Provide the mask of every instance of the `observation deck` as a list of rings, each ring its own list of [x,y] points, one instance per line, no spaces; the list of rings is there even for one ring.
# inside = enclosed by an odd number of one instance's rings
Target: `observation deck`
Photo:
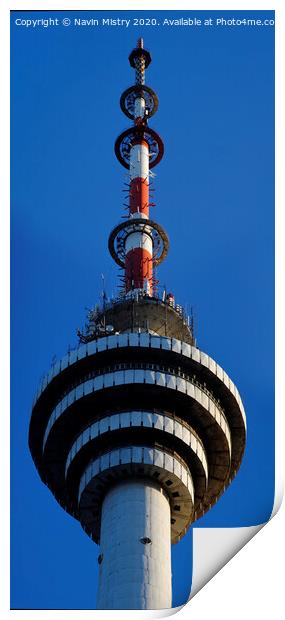
[[[80,346],[57,362],[43,380],[35,399],[31,420],[29,442],[32,455],[41,477],[61,505],[80,522],[85,530],[98,543],[100,539],[100,513],[103,498],[109,488],[119,480],[137,477],[149,478],[159,483],[169,499],[171,507],[171,529],[172,543],[180,540],[192,522],[209,510],[234,477],[240,465],[245,444],[245,419],[244,410],[237,388],[225,372],[214,360],[194,346],[176,338],[136,332],[128,332],[98,338]]]

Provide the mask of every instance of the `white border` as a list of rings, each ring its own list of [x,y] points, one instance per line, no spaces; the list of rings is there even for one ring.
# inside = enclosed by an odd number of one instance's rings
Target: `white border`
[[[281,367],[285,312],[284,289],[280,285],[284,279],[285,245],[282,239],[284,204],[284,190],[282,183],[284,176],[284,119],[285,101],[283,83],[285,72],[284,0],[261,1],[253,0],[249,2],[243,1],[220,0],[216,2],[176,2],[165,0],[163,6],[154,0],[133,0],[101,2],[86,0],[80,5],[79,0],[44,1],[3,1],[0,7],[0,39],[1,43],[0,66],[2,86],[0,125],[0,132],[2,145],[0,173],[1,201],[5,208],[1,209],[0,244],[2,274],[1,317],[2,369],[1,375],[2,415],[1,450],[1,471],[9,472],[9,423],[8,419],[9,403],[9,336],[6,327],[9,321],[9,204],[9,67],[8,63],[9,53],[10,10],[52,10],[56,9],[77,10],[115,9],[128,10],[228,10],[276,10],[276,69],[277,85],[276,108],[278,130],[276,147],[277,159],[276,173],[277,181],[276,240],[277,276],[276,315],[278,334],[276,345],[277,370],[276,375],[276,482],[275,501],[272,516],[276,513],[280,505],[284,487],[284,451],[282,439],[284,432],[284,380]],[[283,607],[284,542],[283,521],[285,510],[283,501],[282,509],[274,521],[241,551],[229,567],[223,569],[191,602],[180,611],[181,619],[203,613],[213,615],[213,611],[219,613],[219,620],[227,619],[230,612],[232,619],[253,615],[261,620],[280,612]],[[54,611],[22,610],[10,611],[9,590],[9,477],[8,472],[1,489],[3,524],[1,531],[1,558],[4,564],[1,573],[1,617],[5,619],[12,614],[15,619],[47,618],[49,614],[62,619],[87,617],[106,618],[134,618],[134,611],[124,611],[112,613],[100,611]],[[169,613],[136,611],[135,616],[162,617],[176,611],[169,609]],[[282,561],[283,571],[278,569],[275,556],[276,549]]]

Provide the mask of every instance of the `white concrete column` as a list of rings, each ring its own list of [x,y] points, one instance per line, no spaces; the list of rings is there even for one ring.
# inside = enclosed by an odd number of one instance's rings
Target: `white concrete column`
[[[97,601],[97,609],[156,609],[171,608],[172,602],[171,563],[171,534],[170,507],[168,499],[158,484],[146,479],[122,482],[111,488],[105,497],[102,506],[100,548],[99,581]]]

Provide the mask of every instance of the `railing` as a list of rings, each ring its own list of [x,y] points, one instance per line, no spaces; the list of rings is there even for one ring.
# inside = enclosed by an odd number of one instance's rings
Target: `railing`
[[[100,325],[99,321],[103,318],[105,313],[109,310],[115,309],[123,303],[133,300],[137,302],[137,303],[142,302],[146,299],[154,303],[164,304],[165,306],[173,309],[182,319],[184,325],[188,327],[193,331],[192,321],[181,304],[176,304],[173,298],[167,299],[166,294],[149,296],[144,290],[140,292],[136,292],[131,295],[128,293],[116,298],[113,298],[109,301],[106,300],[102,305],[90,310],[87,316],[89,322],[86,325],[83,331],[78,330],[78,335],[81,342],[86,342],[91,339],[107,334],[108,332],[103,324]]]
[[[207,388],[205,383],[203,384],[196,380],[196,376],[187,374],[179,368],[172,368],[168,366],[144,362],[137,363],[118,363],[99,368],[89,372],[83,376],[77,381],[69,384],[67,389],[61,393],[60,397],[55,403],[54,408],[60,403],[62,399],[74,389],[83,383],[97,376],[109,374],[116,371],[133,370],[151,370],[159,372],[184,379],[200,389],[205,395],[209,397],[222,414],[224,418],[225,414],[225,411],[221,405],[219,399],[216,399],[213,393]]]

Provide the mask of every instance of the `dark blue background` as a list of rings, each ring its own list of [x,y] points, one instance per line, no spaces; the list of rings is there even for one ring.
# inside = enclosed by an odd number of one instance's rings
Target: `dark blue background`
[[[171,243],[169,256],[159,270],[160,282],[174,292],[178,303],[194,307],[197,343],[224,367],[240,390],[248,420],[247,450],[238,476],[215,507],[195,527],[254,525],[267,520],[271,511],[274,491],[273,277],[274,191],[274,33],[273,27],[129,28],[27,28],[14,26],[14,18],[69,17],[178,17],[234,16],[232,12],[54,12],[12,13],[12,424],[12,601],[13,608],[95,608],[98,550],[76,522],[59,507],[46,487],[41,483],[28,451],[27,438],[32,399],[40,376],[48,369],[54,355],[61,356],[76,342],[75,329],[85,322],[85,309],[100,300],[101,276],[104,272],[108,296],[116,292],[117,271],[107,250],[107,236],[122,214],[124,171],[112,152],[116,136],[130,124],[119,109],[119,94],[135,80],[126,58],[140,35],[154,58],[147,74],[147,83],[157,91],[160,101],[159,111],[150,123],[165,139],[165,158],[155,170],[156,203],[152,216],[168,230]],[[192,536],[190,531],[173,550],[173,605],[183,604],[188,596],[191,583]],[[273,12],[235,12],[235,17],[273,18]]]

